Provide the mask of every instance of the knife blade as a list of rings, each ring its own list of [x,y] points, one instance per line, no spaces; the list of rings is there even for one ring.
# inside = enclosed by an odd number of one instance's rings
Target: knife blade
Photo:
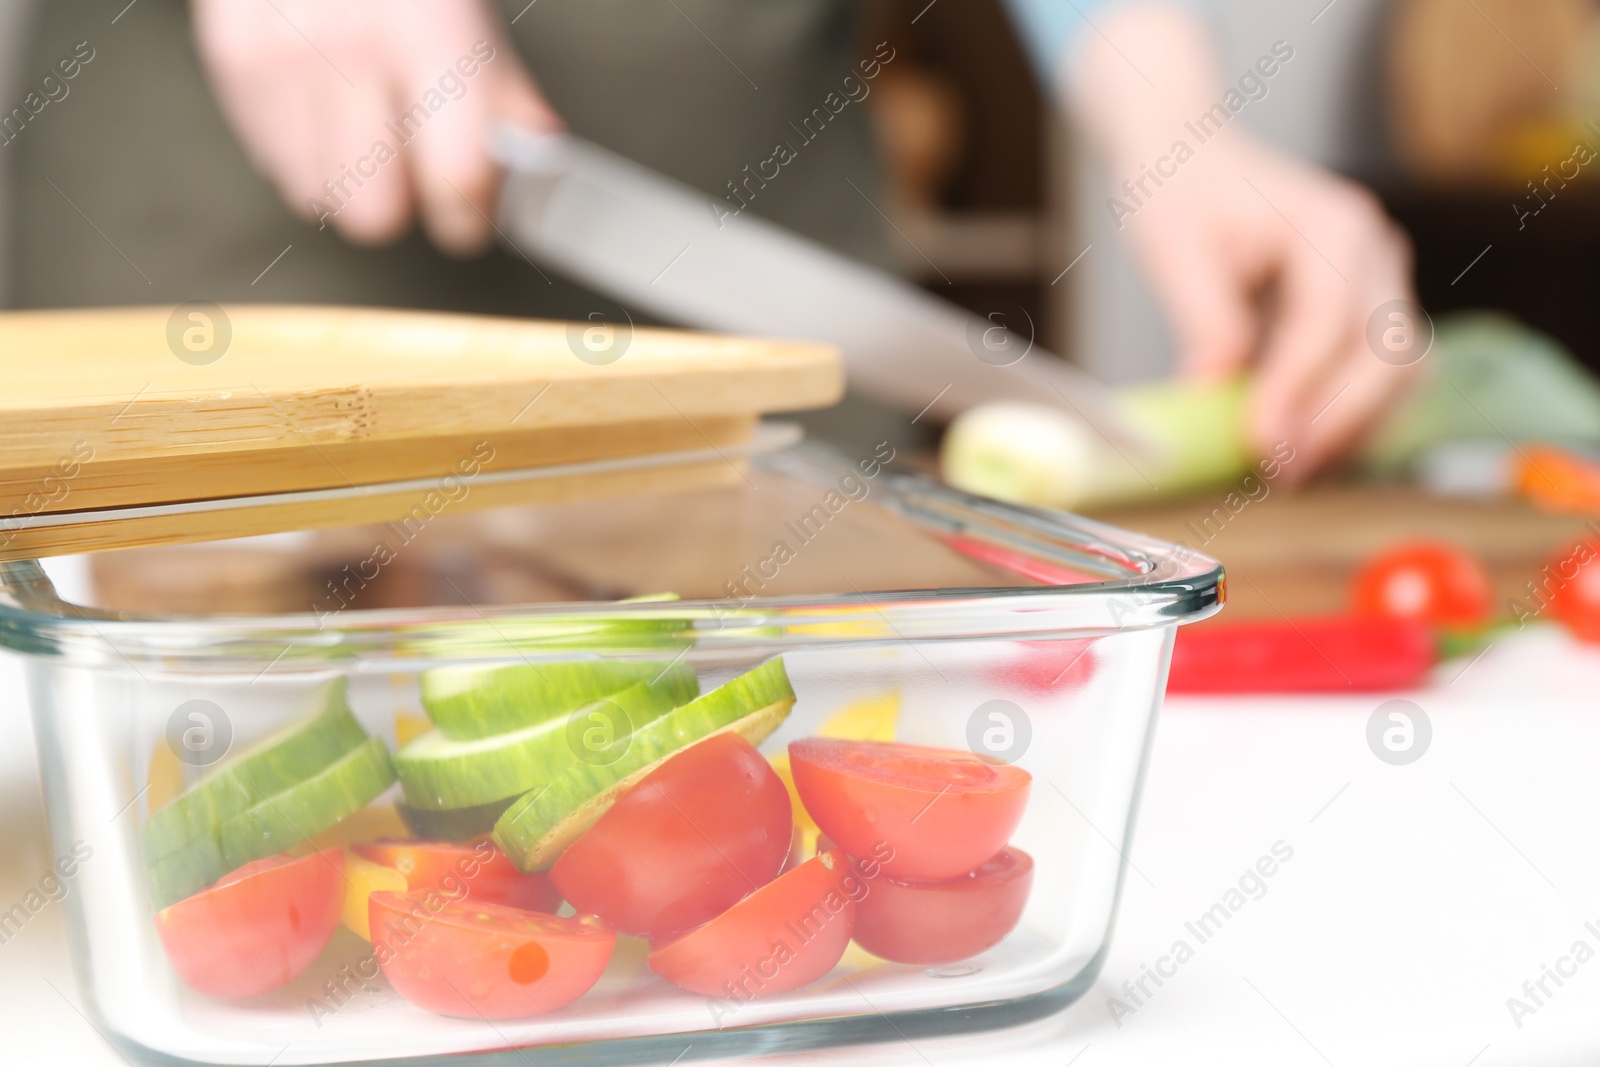
[[[1072,412],[1108,438],[1146,451],[1146,438],[1126,425],[1110,389],[1024,338],[895,277],[850,259],[761,218],[719,212],[707,195],[591,143],[568,134],[538,134],[503,126],[494,134],[492,151],[508,172],[500,203],[500,231],[513,249],[627,305],[666,320],[703,329],[824,341],[841,348],[851,384],[866,394],[901,409],[945,420],[974,405],[996,401],[1029,401]]]

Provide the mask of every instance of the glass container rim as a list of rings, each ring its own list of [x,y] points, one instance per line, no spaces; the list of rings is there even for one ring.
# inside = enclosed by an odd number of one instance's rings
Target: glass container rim
[[[535,654],[570,656],[579,645],[531,638],[519,645],[497,633],[464,640],[462,628],[497,630],[497,621],[551,627],[544,636],[573,628],[656,620],[690,621],[695,646],[777,651],[800,644],[866,644],[918,640],[1092,636],[1198,621],[1220,609],[1225,598],[1225,574],[1219,561],[1184,544],[1176,544],[1072,514],[990,500],[944,486],[928,476],[884,470],[875,477],[882,504],[962,552],[987,551],[986,561],[1033,580],[1065,570],[1100,579],[1062,584],[958,587],[629,602],[571,602],[346,609],[330,628],[312,611],[271,615],[144,614],[84,607],[62,600],[37,560],[0,563],[0,647],[26,654],[109,660],[157,659],[166,664],[297,658],[371,657],[433,655],[472,661]],[[752,468],[819,485],[830,485],[856,466],[832,448],[809,443],[751,460]],[[606,642],[607,654],[661,655],[662,639]]]

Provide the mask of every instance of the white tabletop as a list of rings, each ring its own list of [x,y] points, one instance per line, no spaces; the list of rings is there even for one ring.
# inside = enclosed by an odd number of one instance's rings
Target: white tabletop
[[[1058,1016],[1012,1031],[793,1057],[811,1062],[955,1067],[975,1061],[1083,1067],[1175,1064],[1493,1067],[1600,1063],[1600,957],[1562,964],[1578,940],[1600,953],[1600,651],[1579,646],[1554,629],[1532,629],[1495,645],[1475,664],[1446,664],[1432,688],[1406,695],[1428,714],[1434,733],[1426,754],[1406,767],[1382,763],[1367,746],[1367,722],[1382,697],[1171,699],[1160,722],[1114,947],[1104,973],[1090,994]],[[0,1032],[8,1065],[122,1065],[79,1012],[58,907],[50,906],[0,949]],[[0,706],[0,908],[8,907],[41,878],[49,863],[30,727],[13,698]],[[1557,964],[1572,974],[1530,1013],[1514,1020],[1506,1001]],[[1244,904],[1224,896],[1277,843],[1293,855],[1260,883],[1246,879]],[[1238,904],[1223,928],[1202,943],[1186,926],[1218,902]],[[0,658],[0,693],[20,693],[15,660]],[[1128,992],[1147,964],[1172,976]],[[1193,957],[1162,961],[1181,939]],[[1112,997],[1133,1011],[1113,1020]]]

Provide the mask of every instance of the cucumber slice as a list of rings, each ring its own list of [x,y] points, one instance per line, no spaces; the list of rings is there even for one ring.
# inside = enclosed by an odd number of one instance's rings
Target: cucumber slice
[[[230,870],[258,858],[273,855],[303,842],[358,811],[386,790],[397,778],[388,750],[380,738],[372,738],[314,775],[268,799],[224,824],[220,835],[223,857]]]
[[[152,900],[158,911],[195,893],[216,881],[230,870],[223,859],[220,845],[215,837],[209,835],[194,842],[177,852],[149,866],[148,877]]]
[[[732,680],[636,731],[620,756],[608,763],[574,762],[542,788],[528,793],[512,804],[494,826],[494,839],[523,871],[547,870],[569,844],[596,822],[625,791],[671,755],[693,743],[720,732],[735,731],[757,745],[781,724],[796,699],[780,657]]]
[[[491,834],[495,823],[513,800],[507,799],[484,805],[440,811],[412,808],[403,804],[397,804],[397,811],[412,835],[423,840],[465,842]]]
[[[212,835],[226,821],[322,769],[365,741],[368,736],[349,710],[344,679],[339,679],[325,692],[322,710],[263,739],[235,758],[224,760],[211,773],[150,816],[141,832],[146,862],[152,864]]]
[[[203,838],[149,866],[152,896],[158,910],[181,900],[247,863],[285,851],[338,823],[380,795],[396,778],[387,749],[380,738],[370,738],[324,768],[223,822],[214,834]]]
[[[676,664],[658,684],[640,683],[561,716],[516,731],[470,741],[452,741],[435,729],[408,744],[396,755],[396,766],[409,807],[433,811],[477,806],[511,798],[545,784],[579,759],[578,753],[587,739],[603,740],[605,744],[588,759],[609,758],[606,747],[622,743],[633,732],[679,706],[682,696],[697,687],[690,667]]]
[[[524,664],[493,668],[449,667],[426,671],[420,679],[422,705],[442,736],[453,741],[475,740],[546,722],[642,682],[673,687],[675,703],[685,703],[698,695],[698,684],[692,671],[666,661],[640,662],[597,660],[536,665]]]
[[[626,616],[608,619],[550,616],[513,616],[492,620],[474,620],[453,624],[446,628],[431,627],[416,651],[432,656],[481,655],[487,648],[502,652],[506,649],[544,652],[553,649],[573,649],[591,652],[601,648],[633,649],[648,648],[674,649],[680,645],[680,637],[693,623],[681,617],[652,618]],[[616,603],[672,603],[679,599],[676,593],[662,593],[631,598]]]

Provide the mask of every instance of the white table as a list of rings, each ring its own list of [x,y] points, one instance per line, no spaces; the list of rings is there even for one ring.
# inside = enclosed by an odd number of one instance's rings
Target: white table
[[[1587,962],[1518,1027],[1505,1003],[1583,939],[1599,953],[1600,886],[1600,649],[1578,647],[1557,630],[1532,630],[1501,642],[1468,668],[1449,663],[1431,688],[1409,695],[1431,718],[1434,738],[1424,757],[1407,767],[1382,763],[1366,746],[1366,721],[1382,698],[1171,700],[1159,728],[1115,945],[1102,978],[1088,996],[1058,1016],[1009,1032],[794,1057],[810,1062],[955,1067],[976,1061],[1082,1067],[1175,1064],[1493,1067],[1600,1063],[1600,957]],[[0,951],[0,1061],[17,1066],[122,1064],[78,1011],[58,907],[51,905]],[[18,901],[49,865],[30,726],[9,698],[0,712],[0,909]],[[1184,927],[1213,905],[1279,840],[1294,853],[1217,933],[1202,944]],[[1138,1004],[1120,988],[1165,957],[1181,938],[1194,952],[1159,989],[1148,977]],[[20,693],[15,661],[0,659],[0,694]],[[1135,1011],[1114,1022],[1107,1002],[1114,995]]]

